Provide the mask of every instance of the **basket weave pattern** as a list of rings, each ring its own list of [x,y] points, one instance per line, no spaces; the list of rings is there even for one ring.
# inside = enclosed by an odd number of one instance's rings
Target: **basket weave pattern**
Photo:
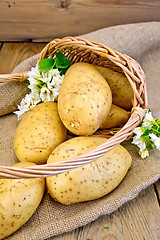
[[[52,58],[55,52],[60,52],[64,53],[69,60],[73,63],[80,62],[87,62],[92,64],[110,68],[115,71],[122,73],[126,76],[132,87],[134,94],[134,98],[132,102],[132,113],[128,121],[115,135],[108,139],[104,143],[90,151],[82,155],[72,158],[56,163],[27,167],[23,168],[11,167],[0,166],[0,178],[29,178],[46,177],[54,175],[71,170],[89,163],[97,159],[115,147],[129,137],[133,132],[134,128],[140,124],[144,117],[148,102],[147,99],[146,82],[145,75],[140,65],[135,60],[128,56],[120,53],[114,50],[109,48],[103,44],[93,41],[86,40],[81,38],[70,37],[66,37],[62,39],[56,39],[47,44],[41,53],[38,61],[45,58]],[[27,79],[27,73],[20,73],[22,74],[6,75],[0,76],[0,82],[9,81],[23,81]]]

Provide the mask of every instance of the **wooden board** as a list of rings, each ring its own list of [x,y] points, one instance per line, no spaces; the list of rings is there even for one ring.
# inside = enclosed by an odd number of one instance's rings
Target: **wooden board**
[[[156,240],[160,239],[160,225],[159,221],[160,217],[160,213],[158,204],[154,190],[153,185],[139,194],[139,196],[133,200],[127,203],[119,209],[112,214],[103,216],[99,218],[95,221],[83,227],[77,229],[71,232],[50,238],[50,240],[84,240],[118,240]],[[108,227],[108,229],[104,229],[104,227]]]
[[[113,213],[109,215],[102,216],[95,221],[83,227],[77,229],[71,232],[66,233],[53,237],[47,240],[107,240],[105,239],[112,240],[160,240],[160,216],[159,205],[158,201],[160,194],[160,182],[157,182],[156,184],[149,187],[147,189],[140,193],[138,197],[131,201],[126,203],[126,204]],[[7,73],[11,72],[16,65],[25,59],[41,51],[45,44],[39,43],[4,43],[0,51],[0,73]],[[108,227],[108,229],[104,229],[104,227]]]
[[[20,0],[22,1],[0,0],[0,41],[22,41],[26,40],[43,41],[48,41],[57,37],[61,37],[71,35],[73,36],[82,34],[102,28],[122,24],[151,21],[160,21],[160,0],[119,0],[120,1],[114,0],[47,0],[43,1],[35,0]]]
[[[158,203],[159,201],[159,207],[160,205],[160,180],[156,182],[155,185],[155,190],[157,197]]]
[[[11,73],[11,72],[19,63],[32,56],[36,54],[41,52],[41,51],[45,46],[47,44],[41,43],[4,43],[1,49],[0,54],[0,73],[3,74]]]

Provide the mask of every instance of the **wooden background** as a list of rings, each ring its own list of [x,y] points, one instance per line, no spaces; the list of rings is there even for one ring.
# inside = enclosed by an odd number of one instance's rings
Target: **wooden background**
[[[73,36],[90,32],[102,28],[115,25],[149,21],[160,21],[160,0],[0,0],[0,41],[41,41],[46,42],[57,37],[61,37],[69,35]]]
[[[57,37],[62,37],[68,35],[73,36],[86,33],[102,28],[122,24],[134,23],[139,22],[160,21],[160,0],[0,0],[0,41],[3,43],[0,43],[0,74],[5,73],[10,73],[14,67],[27,58],[40,52],[45,45],[44,43],[32,43],[35,42],[47,42]],[[160,203],[160,180],[140,193],[138,197],[129,202],[113,213],[109,215],[102,216],[95,221],[87,225],[68,233],[53,237],[49,240],[139,240],[160,240],[160,213],[159,209]],[[106,225],[109,229],[103,229]],[[14,43],[20,41],[24,43]]]

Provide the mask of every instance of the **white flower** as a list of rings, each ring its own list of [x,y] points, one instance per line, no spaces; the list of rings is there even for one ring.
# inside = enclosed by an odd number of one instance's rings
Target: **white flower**
[[[19,106],[17,107],[21,110],[24,109],[28,109],[31,104],[31,102],[32,94],[26,94],[25,98],[23,98]]]
[[[49,70],[48,74],[52,76],[53,78],[53,76],[57,77],[60,76],[60,73],[58,69],[56,68],[57,69],[53,69]]]
[[[51,83],[47,83],[47,87],[51,92],[54,88],[54,85],[51,81]]]
[[[35,106],[40,102],[53,101],[57,100],[62,82],[63,82],[64,75],[61,76],[59,70],[57,69],[52,69],[47,72],[41,71],[39,71],[39,67],[37,64],[36,67],[32,67],[30,72],[28,73],[29,79],[28,77],[29,82],[29,86],[28,87],[31,91],[31,93],[26,95],[22,100],[19,106],[18,107],[18,111],[14,112],[18,117],[18,119],[21,119],[25,113],[26,112],[30,109]]]
[[[37,104],[41,102],[41,100],[39,94],[32,94],[31,92],[31,105],[32,107],[37,105]]]
[[[53,98],[56,99],[58,97],[59,93],[60,92],[56,90],[58,89],[54,88],[52,91]]]
[[[39,72],[38,65],[36,65],[36,67],[31,69],[31,72],[28,73],[29,77],[28,79],[30,83],[31,84],[27,87],[32,90],[31,91],[33,95],[38,94],[39,94],[42,101],[52,101],[56,100],[59,94],[60,86],[61,85],[63,81],[64,75],[61,76],[59,70],[57,69],[52,69],[47,72],[45,72],[41,71],[41,73]]]
[[[37,84],[31,84],[28,86],[29,90],[30,88],[33,95],[35,94],[39,94],[40,88],[38,86],[38,82],[37,80]]]
[[[149,154],[148,150],[153,149],[151,148],[157,147],[158,150],[160,150],[160,137],[158,133],[159,133],[160,127],[160,119],[155,120],[152,115],[150,111],[148,110],[142,123],[141,127],[138,127],[134,129],[135,137],[134,135],[132,143],[136,145],[140,148],[139,153],[143,159],[144,158],[148,156],[149,156]]]
[[[36,67],[32,67],[30,72],[28,72],[28,77],[29,75],[28,81],[29,79],[30,84],[37,84],[37,81],[42,78],[42,77],[39,71],[38,66],[37,64]]]
[[[136,128],[135,128],[133,132],[135,133],[135,137],[134,135],[132,143],[138,146],[142,152],[146,147],[146,146],[145,142],[144,142],[142,137],[140,136],[142,136],[144,132],[142,128],[143,127],[138,127]]]
[[[58,94],[59,94],[60,85],[61,85],[63,81],[64,75],[61,76],[59,70],[57,69],[52,69],[47,72],[45,72],[41,71],[41,73],[39,72],[38,65],[36,65],[36,67],[31,69],[31,72],[28,73],[29,78],[28,79],[30,83],[30,84],[28,87],[34,95],[35,94],[42,94],[42,93],[44,90],[45,89],[41,90],[44,86],[51,90],[50,93],[52,95],[51,98],[54,102],[53,96],[55,95],[55,97],[56,99],[58,95],[57,94],[52,94],[53,89],[55,88],[58,90]],[[44,98],[44,97],[45,96],[41,97]],[[42,100],[43,102],[43,99]]]
[[[20,120],[21,120],[23,116],[26,111],[22,111],[18,110],[20,111],[14,111],[13,113],[17,115],[19,121]]]
[[[133,138],[133,139],[132,143],[138,146],[140,150],[139,151],[140,156],[143,158],[147,157],[148,156],[149,156],[148,150],[147,150],[145,141],[144,140],[141,136],[142,136],[144,132],[143,133],[142,127],[138,127],[134,129],[134,133],[136,134]]]
[[[56,86],[51,83],[47,83],[47,88],[51,91],[51,95],[53,95],[53,102],[55,98],[56,99],[57,98],[59,94],[60,86],[57,86],[56,84]]]
[[[132,143],[138,146],[142,152],[146,147],[146,145],[142,138],[136,139],[134,136],[133,139]]]
[[[152,122],[154,119],[151,112],[147,112],[144,119],[143,118],[142,127],[151,127],[152,126]]]
[[[152,138],[151,139],[154,143],[158,150],[160,150],[160,138],[158,137],[153,133],[152,133],[148,135]]]
[[[144,133],[142,129],[142,127],[138,127],[136,128],[135,128],[133,132],[136,134],[135,137],[137,139],[139,139],[142,134]]]
[[[140,148],[139,153],[141,157],[142,159],[143,157],[143,159],[149,156],[149,153],[146,147],[144,150],[141,150]]]
[[[52,78],[52,75],[47,72],[43,72],[42,70],[42,76],[41,81],[44,81],[42,82],[47,83],[51,82]]]
[[[50,101],[51,101],[51,97],[50,90],[48,88],[44,87],[41,88],[40,97],[43,102]]]
[[[19,106],[18,107],[19,111],[16,111],[13,113],[17,114],[18,118],[19,121],[27,111],[38,104],[41,101],[38,95],[36,95],[34,96],[31,92],[30,94],[26,94],[25,98],[23,98]]]

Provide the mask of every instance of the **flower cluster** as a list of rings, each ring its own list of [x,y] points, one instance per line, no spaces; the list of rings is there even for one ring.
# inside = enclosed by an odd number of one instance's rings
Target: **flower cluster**
[[[27,94],[22,100],[19,106],[18,107],[19,110],[13,113],[17,114],[19,120],[23,117],[24,113],[28,111],[30,109],[35,106],[39,103],[49,101],[56,101],[59,94],[60,87],[63,81],[64,75],[61,76],[59,71],[57,68],[49,70],[48,72],[43,71],[39,69],[38,65],[36,65],[36,68],[32,67],[31,71],[28,73],[29,79],[28,77],[29,82],[29,86],[27,87],[31,90],[30,94]]]
[[[155,146],[159,151],[160,149],[160,119],[154,119],[150,111],[151,110],[148,110],[144,119],[140,127],[135,128],[134,131],[135,135],[133,138],[133,139],[132,143],[136,145],[140,148],[139,153],[142,158],[149,156],[149,150],[154,148]]]

